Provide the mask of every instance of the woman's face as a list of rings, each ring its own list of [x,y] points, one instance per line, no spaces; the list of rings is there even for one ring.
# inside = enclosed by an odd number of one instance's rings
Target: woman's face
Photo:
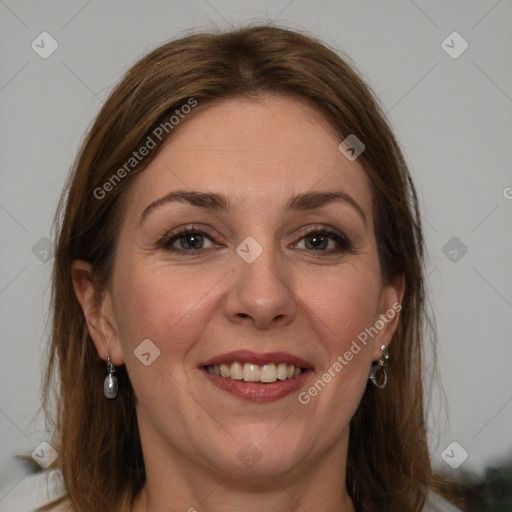
[[[396,303],[401,301],[402,287],[382,283],[373,226],[371,189],[359,161],[350,161],[337,149],[340,142],[310,107],[292,98],[266,97],[256,101],[232,99],[209,106],[186,119],[151,164],[136,178],[124,199],[122,221],[111,286],[102,304],[112,334],[94,337],[102,356],[109,350],[116,365],[125,363],[137,397],[137,411],[145,456],[168,458],[184,465],[246,476],[289,475],[345,453],[350,421],[366,388],[371,363],[381,355],[380,346],[389,342],[397,323]],[[302,368],[301,375],[293,377],[292,366]]]

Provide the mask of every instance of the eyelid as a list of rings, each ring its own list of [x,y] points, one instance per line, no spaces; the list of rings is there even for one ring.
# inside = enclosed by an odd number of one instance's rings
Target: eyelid
[[[160,238],[162,239],[167,238],[171,238],[178,235],[185,235],[189,233],[195,233],[202,234],[206,235],[210,237],[214,237],[213,233],[209,232],[212,230],[208,226],[202,225],[191,224],[187,224],[182,226],[166,231],[164,235]]]
[[[297,232],[298,235],[303,236],[310,234],[310,233],[323,232],[331,233],[348,239],[344,233],[332,227],[320,224],[311,224],[300,228]]]

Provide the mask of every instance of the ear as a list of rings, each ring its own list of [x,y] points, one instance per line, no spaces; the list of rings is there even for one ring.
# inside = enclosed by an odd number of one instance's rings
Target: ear
[[[71,273],[75,294],[82,308],[89,332],[100,358],[107,361],[107,354],[110,354],[112,363],[117,366],[124,363],[124,359],[120,344],[118,340],[118,331],[113,312],[111,296],[107,289],[98,290],[92,278],[92,265],[88,262],[81,260],[74,260],[71,266]]]
[[[402,302],[405,290],[405,278],[403,274],[397,274],[390,283],[384,286],[381,295],[377,317],[375,319],[374,328],[379,332],[374,336],[373,351],[373,359],[376,360],[380,358],[382,354],[381,345],[389,346],[392,338],[397,328],[402,307]]]

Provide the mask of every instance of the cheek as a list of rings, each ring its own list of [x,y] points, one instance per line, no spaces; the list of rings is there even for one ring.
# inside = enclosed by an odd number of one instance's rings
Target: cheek
[[[329,414],[333,421],[333,430],[348,423],[353,415],[366,388],[372,357],[369,338],[365,339],[365,329],[373,325],[378,313],[380,293],[378,267],[368,265],[363,268],[357,267],[345,268],[336,275],[330,275],[328,279],[316,279],[313,284],[309,279],[308,286],[309,292],[304,294],[306,305],[311,312],[308,320],[315,325],[315,329],[325,355],[322,366],[316,369],[315,380],[301,396],[301,403],[310,402],[310,406],[318,416]]]
[[[166,358],[180,359],[204,330],[204,326],[208,321],[208,305],[215,292],[215,288],[223,278],[228,279],[230,273],[187,269],[179,270],[166,266],[132,265],[124,270],[120,270],[114,283],[116,291],[114,306],[119,338],[126,356],[136,348],[144,339],[150,339]]]
[[[372,356],[370,345],[360,341],[357,337],[373,324],[378,311],[380,288],[376,283],[380,283],[379,275],[375,271],[375,266],[369,265],[364,267],[346,267],[336,275],[330,275],[328,279],[303,280],[308,287],[309,292],[303,294],[307,309],[311,311],[308,321],[313,324],[325,354],[322,366],[315,369],[315,379],[311,381],[308,387],[302,390],[298,398],[306,413],[312,418],[329,418],[329,422],[322,426],[325,439],[335,437],[349,423],[359,404],[367,385]]]
[[[326,279],[308,279],[305,283],[303,296],[305,305],[312,312],[311,316],[313,320],[317,317],[316,325],[322,334],[321,338],[332,359],[348,350],[353,340],[357,340],[358,335],[374,323],[378,311],[379,301],[379,287],[375,284],[380,282],[379,277],[372,270],[370,266],[364,269],[358,268],[345,269],[337,275],[330,274]]]

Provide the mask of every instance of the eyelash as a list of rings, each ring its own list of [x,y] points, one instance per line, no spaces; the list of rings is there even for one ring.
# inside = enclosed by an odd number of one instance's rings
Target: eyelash
[[[171,247],[176,241],[189,235],[200,235],[204,236],[213,242],[210,236],[206,233],[198,229],[190,228],[186,228],[174,233],[167,234],[158,241],[158,248],[171,252],[184,255],[195,255],[203,253],[212,249],[192,249],[188,250],[175,248]],[[309,236],[315,235],[326,236],[334,241],[339,245],[338,249],[324,250],[302,249],[312,253],[322,253],[330,255],[348,252],[352,250],[352,244],[345,236],[326,228],[312,228],[301,235],[299,241]],[[313,255],[316,257],[322,257],[319,255]]]

